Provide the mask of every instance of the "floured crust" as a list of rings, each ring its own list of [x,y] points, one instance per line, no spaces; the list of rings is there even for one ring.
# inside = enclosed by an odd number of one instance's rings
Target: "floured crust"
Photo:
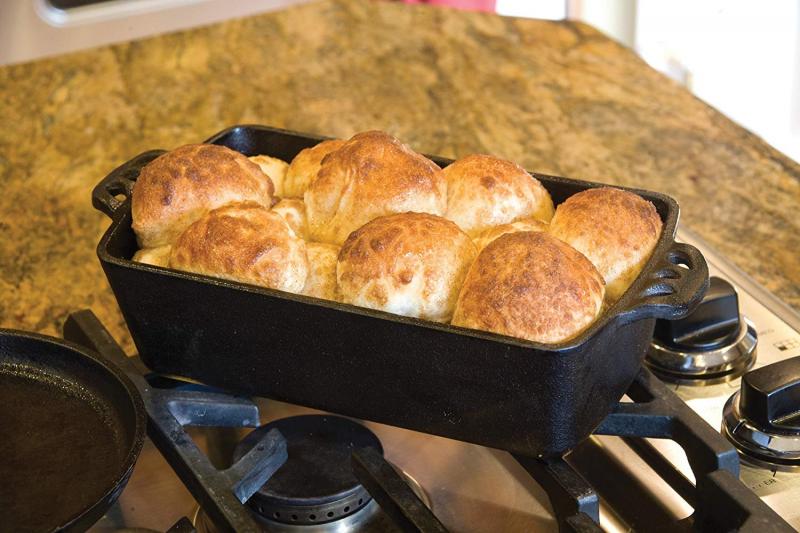
[[[309,271],[303,291],[304,295],[331,300],[339,300],[336,277],[337,261],[340,248],[332,244],[307,242],[307,253],[309,264]]]
[[[283,160],[273,157],[265,155],[256,155],[248,158],[249,160],[258,165],[262,172],[270,178],[274,188],[273,195],[280,197],[284,197],[283,186],[289,165]]]
[[[283,192],[283,196],[290,197],[302,198],[310,183],[314,181],[321,166],[323,159],[330,153],[341,147],[345,141],[341,140],[326,140],[312,147],[304,149],[298,153],[292,161],[288,168],[284,182]]]
[[[325,157],[316,178],[304,194],[311,240],[336,244],[342,244],[350,233],[370,221],[380,216],[411,211],[421,213],[444,214],[446,207],[446,183],[441,169],[431,161],[412,150],[390,135],[375,130],[355,135],[338,149]]]
[[[405,213],[379,217],[351,234],[340,251],[337,269],[337,281],[344,302],[403,315],[438,321],[447,321],[452,314],[462,281],[477,252],[471,240],[452,222],[434,215],[417,213]]]
[[[548,224],[540,220],[531,218],[520,220],[510,223],[492,227],[483,232],[477,237],[473,239],[479,251],[491,242],[501,236],[508,233],[513,233],[523,231],[532,231],[536,232],[548,230]]]
[[[570,197],[558,207],[549,229],[550,233],[576,249],[589,258],[605,279],[607,295],[610,302],[618,300],[639,274],[652,253],[662,230],[662,221],[652,203],[631,192],[609,187],[585,190]]]
[[[171,251],[171,245],[165,245],[154,248],[147,248],[139,250],[133,256],[132,260],[138,262],[155,266],[165,267],[169,265],[169,259]]]
[[[291,292],[301,292],[309,270],[305,242],[296,235],[279,215],[255,203],[229,205],[212,211],[194,223],[181,234],[171,252],[170,266],[176,269],[238,281]]]
[[[448,198],[446,218],[455,221],[467,234],[474,237],[491,227],[508,223],[525,218],[536,218],[548,223],[554,212],[553,203],[549,194],[539,181],[517,164],[489,155],[473,154],[460,159],[445,168],[443,172],[447,180]]]
[[[305,206],[301,199],[293,198],[283,198],[271,209],[281,216],[298,237],[304,239],[308,238],[307,224]]]
[[[600,313],[604,295],[603,279],[592,264],[581,254],[566,244],[543,232],[517,232],[504,235],[489,243],[480,253],[470,269],[460,293],[452,322],[453,325],[494,332],[542,343],[555,343],[574,337],[590,325]]]
[[[155,159],[143,168],[133,188],[132,199],[132,225],[141,248],[150,248],[171,244],[188,226],[211,210],[229,203],[250,201],[270,208],[272,202],[273,186],[256,164],[248,160],[244,155],[222,146],[200,144],[182,146]]]

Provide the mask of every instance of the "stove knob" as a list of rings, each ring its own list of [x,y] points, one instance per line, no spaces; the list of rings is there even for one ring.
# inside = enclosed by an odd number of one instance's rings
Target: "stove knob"
[[[737,293],[732,285],[725,280],[717,277],[711,277],[709,287],[704,297],[696,309],[683,319],[673,320],[657,320],[654,335],[657,340],[666,346],[687,350],[707,350],[730,344],[738,334],[740,327],[740,319]]]
[[[740,314],[736,289],[726,280],[716,277],[711,277],[708,291],[696,309],[685,318],[671,321],[657,319],[653,339],[646,362],[656,375],[667,381],[696,385],[712,384],[730,380],[742,375],[754,364],[756,355],[757,336],[754,328]]]
[[[722,431],[748,460],[771,468],[786,469],[800,468],[800,356],[752,370],[743,377],[740,390],[729,399],[724,407]]]

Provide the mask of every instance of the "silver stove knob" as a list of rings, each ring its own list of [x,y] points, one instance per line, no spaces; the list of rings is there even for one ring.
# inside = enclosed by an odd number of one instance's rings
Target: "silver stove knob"
[[[744,459],[752,463],[772,469],[791,470],[800,468],[800,357],[795,357],[748,372],[743,378],[740,390],[730,397],[724,408],[723,415],[722,432],[736,447]]]
[[[656,321],[654,337],[645,360],[646,364],[657,376],[666,381],[692,385],[710,385],[735,379],[752,367],[756,359],[757,335],[754,327],[739,312],[738,297],[733,286],[724,279],[712,277],[706,294],[696,309],[685,318],[673,321],[661,320]]]

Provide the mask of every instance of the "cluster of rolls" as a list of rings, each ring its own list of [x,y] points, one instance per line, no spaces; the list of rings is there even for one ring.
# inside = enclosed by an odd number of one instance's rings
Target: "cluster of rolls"
[[[493,332],[543,343],[557,343],[574,337],[596,320],[603,307],[619,298],[641,271],[661,234],[661,220],[652,204],[634,193],[608,187],[585,190],[566,199],[555,209],[548,191],[518,164],[487,155],[468,155],[443,169],[386,133],[371,130],[344,140],[328,140],[301,151],[290,163],[265,155],[249,157],[217,145],[187,145],[162,155],[143,168],[132,192],[133,227],[141,249],[133,257],[138,261],[459,326]]]

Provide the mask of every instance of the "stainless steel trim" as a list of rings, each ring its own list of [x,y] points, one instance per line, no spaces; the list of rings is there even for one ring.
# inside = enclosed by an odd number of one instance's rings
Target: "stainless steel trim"
[[[116,0],[99,4],[78,7],[65,10],[55,7],[47,0],[34,0],[34,10],[44,21],[53,26],[60,27],[73,26],[85,24],[105,22],[132,16],[200,3],[206,0]]]

